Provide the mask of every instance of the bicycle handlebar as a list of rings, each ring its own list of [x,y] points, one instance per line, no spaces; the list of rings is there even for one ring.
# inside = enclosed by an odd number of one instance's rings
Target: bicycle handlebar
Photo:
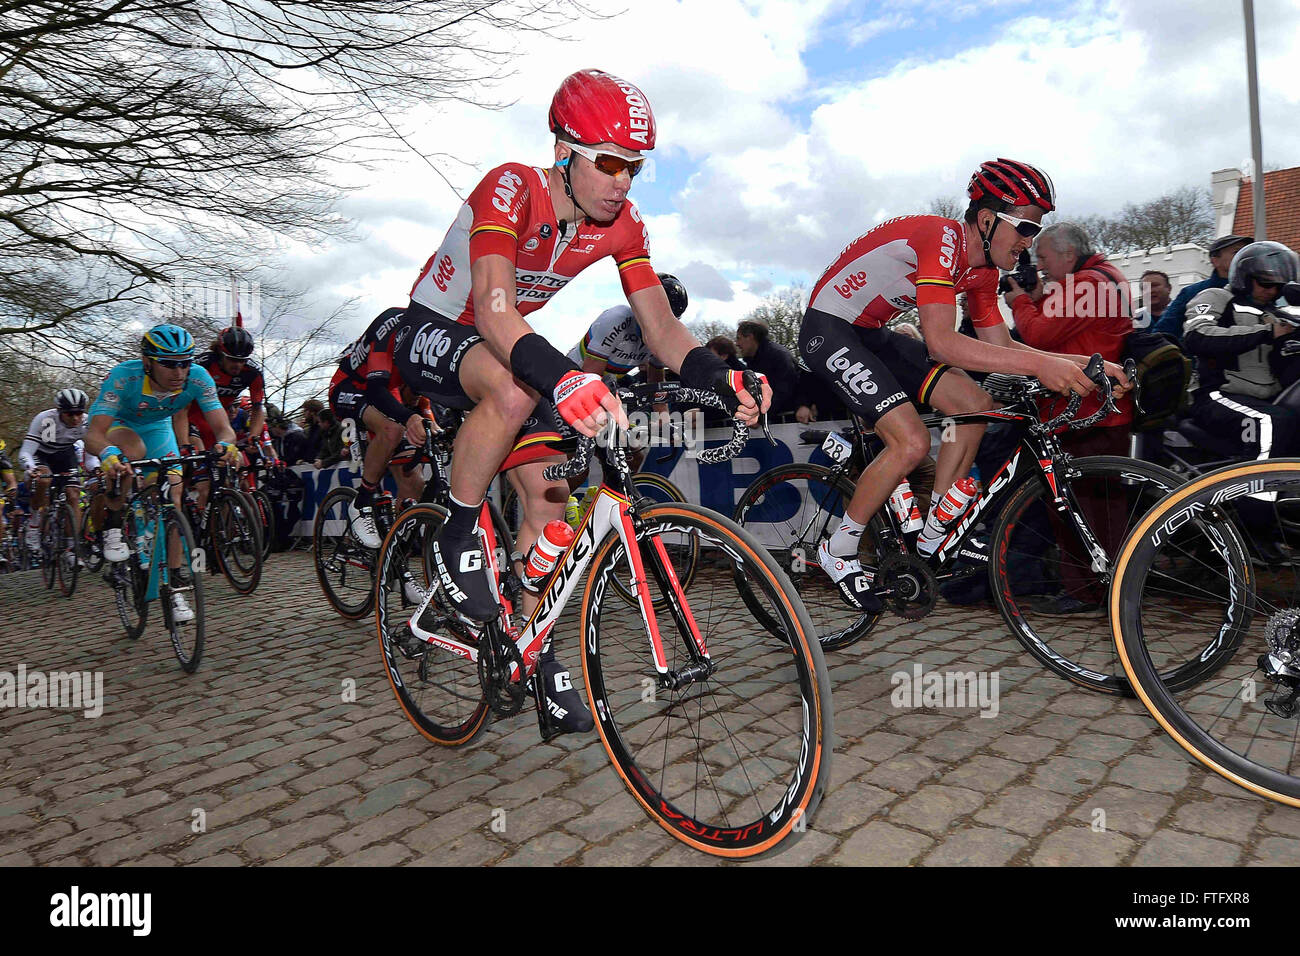
[[[625,405],[637,410],[659,404],[674,403],[691,407],[706,407],[725,412],[727,408],[721,396],[711,390],[690,388],[679,383],[644,383],[638,385],[619,388],[616,394]],[[546,481],[566,480],[580,476],[588,470],[589,460],[596,444],[596,438],[579,437],[578,447],[569,461],[544,468],[543,475]],[[732,418],[733,434],[725,446],[699,452],[698,459],[706,464],[716,464],[728,460],[738,454],[749,440],[749,426],[738,419]],[[745,385],[756,402],[761,408],[761,384],[752,372],[746,372]],[[761,426],[770,441],[774,441],[769,433],[764,413]],[[610,425],[612,442],[618,440],[613,433],[614,426]]]

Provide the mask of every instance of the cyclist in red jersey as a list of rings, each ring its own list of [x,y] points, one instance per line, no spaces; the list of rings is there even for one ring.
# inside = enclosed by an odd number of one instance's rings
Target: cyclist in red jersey
[[[861,532],[892,491],[929,453],[930,437],[912,401],[927,404],[948,415],[992,409],[993,401],[962,369],[1034,375],[1055,392],[1088,394],[1095,386],[1081,371],[1090,357],[1057,355],[1036,350],[1012,340],[997,308],[998,269],[1010,270],[1041,229],[1042,216],[1055,208],[1055,191],[1049,176],[1029,164],[1002,159],[981,164],[967,186],[970,202],[962,222],[935,216],[910,216],[887,221],[851,243],[823,274],[812,291],[798,341],[808,367],[833,387],[852,412],[867,420],[886,445],[860,478],[841,527],[819,548],[819,560],[849,605],[871,611],[880,607],[857,557]],[[944,441],[937,460],[932,512],[955,481],[968,474],[984,430],[981,424],[957,427],[954,441]],[[919,311],[924,343],[883,328],[888,320],[914,305]],[[956,294],[965,292],[978,339],[957,332]],[[917,544],[922,554],[931,554],[938,541],[929,521]],[[1122,370],[1108,363],[1107,372],[1124,383]]]
[[[232,423],[242,394],[248,392],[249,409],[248,432],[255,435],[261,434],[265,423],[265,384],[261,369],[250,359],[255,345],[251,333],[241,327],[227,327],[220,332],[208,350],[196,356],[194,362],[209,372],[216,386],[218,399]],[[216,437],[198,405],[195,401],[188,409],[190,443],[181,448],[183,454],[210,449],[216,444]],[[210,481],[205,471],[195,473],[193,482],[200,513],[205,509],[210,491]]]
[[[412,288],[411,303],[382,337],[376,334],[365,360],[368,399],[372,388],[376,405],[387,404],[380,379],[399,380],[436,403],[469,410],[453,448],[448,519],[433,549],[437,573],[449,601],[468,620],[486,621],[499,612],[476,525],[487,489],[542,395],[552,399],[564,421],[584,435],[594,436],[612,416],[627,424],[620,403],[595,374],[585,373],[530,326],[524,317],[544,305],[579,272],[601,258],[614,258],[626,297],[652,350],[689,385],[727,393],[742,419],[753,425],[761,412],[736,375],[697,341],[674,316],[649,257],[647,229],[627,195],[648,151],[655,146],[655,120],[645,95],[632,84],[598,70],[583,70],[566,77],[553,97],[548,121],[555,136],[554,163],[548,170],[510,162],[491,170],[474,190]],[[568,494],[567,483],[540,481],[541,461],[534,464],[540,480],[523,484],[524,521],[517,544],[525,553],[548,520],[563,519]],[[547,646],[539,666],[543,678],[559,689],[550,696],[573,714],[565,729],[590,729],[591,719],[577,692],[564,690],[566,675]],[[367,459],[356,507],[368,507],[382,470]],[[410,622],[417,637],[432,636],[421,625],[429,610],[427,600]],[[411,432],[417,424],[401,409],[382,413]],[[523,610],[529,612],[536,599],[528,595]],[[770,389],[763,389],[763,407],[770,403]]]

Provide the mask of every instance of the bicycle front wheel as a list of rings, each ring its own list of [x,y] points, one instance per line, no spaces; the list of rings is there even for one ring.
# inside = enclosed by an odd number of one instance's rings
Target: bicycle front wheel
[[[205,612],[203,562],[198,556],[195,540],[188,521],[180,511],[171,506],[163,506],[162,523],[167,549],[159,558],[162,563],[159,593],[164,622],[175,654],[185,672],[193,673],[201,663],[205,641]],[[194,616],[188,621],[178,621],[172,596],[181,596]]]
[[[475,663],[449,645],[413,645],[407,622],[420,605],[406,591],[413,585],[424,593],[434,588],[432,616],[439,618],[436,628],[463,642],[475,642],[474,636],[447,607],[434,568],[431,549],[448,513],[438,505],[417,504],[402,512],[389,531],[380,550],[375,601],[377,636],[389,682],[406,717],[427,739],[444,746],[463,746],[477,737],[488,724],[489,711]],[[421,623],[433,624],[427,617]]]
[[[348,508],[356,493],[351,487],[339,487],[329,492],[318,507],[313,529],[313,560],[320,585],[330,603],[339,614],[350,619],[361,619],[373,607],[375,552],[367,548],[353,536],[348,527]]]
[[[240,594],[250,594],[260,583],[262,568],[262,548],[260,534],[260,520],[250,499],[241,493],[222,488],[212,491],[211,543],[220,569],[235,591]]]
[[[143,632],[147,623],[149,603],[146,598],[149,564],[152,558],[152,536],[146,546],[146,528],[152,529],[158,505],[158,493],[155,485],[142,490],[134,499],[128,501],[123,511],[123,536],[131,551],[125,561],[110,564],[108,573],[114,590],[115,604],[128,639],[137,639]]]
[[[1055,490],[1039,470],[1011,490],[999,513],[990,542],[990,587],[998,610],[1022,646],[1052,673],[1101,693],[1132,695],[1118,660],[1105,615],[1105,601],[1115,557],[1124,538],[1141,517],[1184,480],[1177,473],[1142,461],[1114,456],[1077,458],[1054,477],[1074,512],[1102,552],[1101,567],[1088,542],[1081,538],[1069,516],[1058,512],[1054,503]],[[1177,685],[1189,682],[1217,664],[1214,654],[1203,656],[1208,647],[1217,646],[1214,636],[1206,633],[1204,646],[1189,641],[1183,659],[1166,658],[1165,679]]]
[[[817,560],[819,543],[838,529],[855,486],[846,476],[820,465],[794,463],[776,467],[758,477],[743,493],[733,516],[736,523],[755,535],[767,548],[769,554],[789,576],[808,611],[823,650],[841,649],[858,641],[875,626],[882,611],[865,612],[849,606]],[[880,564],[876,543],[884,519],[875,514],[863,534],[859,554],[864,570],[871,571]],[[767,617],[764,601],[755,600],[750,611],[776,635],[784,625]],[[735,583],[743,597],[751,594],[747,583],[738,577]]]
[[[1300,668],[1300,543],[1293,526],[1300,515],[1300,459],[1286,459],[1235,464],[1189,481],[1149,512],[1126,541],[1118,557],[1110,604],[1112,630],[1121,663],[1140,700],[1181,747],[1215,773],[1260,795],[1300,807],[1300,709],[1297,705]],[[1203,635],[1208,631],[1219,634],[1224,660],[1213,677],[1193,686],[1175,687],[1160,679],[1165,659],[1187,641],[1186,634]],[[1218,524],[1230,519],[1251,555],[1246,562],[1215,535]],[[1208,548],[1197,535],[1212,539]]]
[[[79,569],[79,552],[75,527],[75,516],[71,505],[65,501],[50,507],[54,509],[52,516],[54,524],[53,534],[54,544],[53,554],[56,567],[56,575],[61,593],[66,597],[71,597],[76,588]]]
[[[712,855],[741,858],[788,846],[805,830],[827,786],[833,738],[829,679],[811,621],[787,577],[752,535],[720,515],[691,504],[661,504],[641,509],[637,540],[651,599],[663,598],[669,610],[649,613],[650,627],[640,611],[608,596],[615,580],[632,576],[632,561],[616,531],[597,546],[581,604],[585,683],[600,737],[626,787],[657,823],[688,846]],[[675,557],[698,547],[702,558],[689,596],[675,583]],[[753,605],[779,626],[780,642],[766,639],[772,625],[757,619]],[[659,640],[667,672],[657,671],[650,647]],[[740,576],[748,582],[749,599],[741,598],[734,584]]]

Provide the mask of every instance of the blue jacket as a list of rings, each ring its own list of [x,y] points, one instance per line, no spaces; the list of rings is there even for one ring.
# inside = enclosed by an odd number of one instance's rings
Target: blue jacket
[[[1206,289],[1223,288],[1227,286],[1227,279],[1220,278],[1214,271],[1209,278],[1185,287],[1169,304],[1153,327],[1154,331],[1168,334],[1181,344],[1183,336],[1183,324],[1185,320],[1185,311],[1188,304],[1195,296]]]

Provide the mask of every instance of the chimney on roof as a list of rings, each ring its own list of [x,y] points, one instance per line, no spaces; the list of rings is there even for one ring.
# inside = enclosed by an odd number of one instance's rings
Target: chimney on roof
[[[1215,226],[1214,233],[1215,237],[1231,234],[1234,222],[1242,179],[1242,172],[1237,167],[1213,171],[1211,177],[1212,199]]]

